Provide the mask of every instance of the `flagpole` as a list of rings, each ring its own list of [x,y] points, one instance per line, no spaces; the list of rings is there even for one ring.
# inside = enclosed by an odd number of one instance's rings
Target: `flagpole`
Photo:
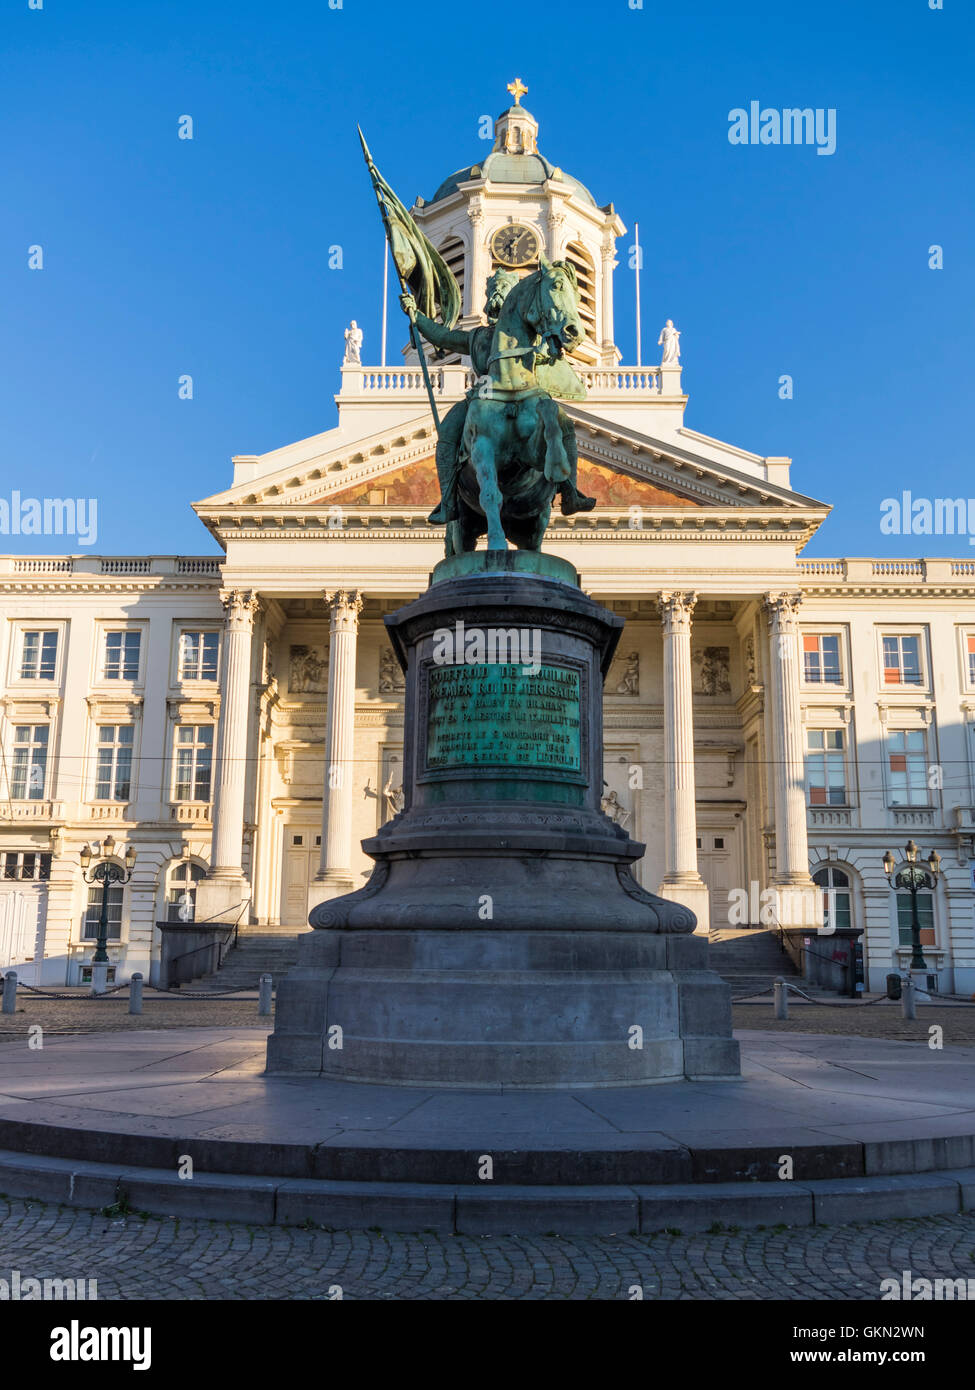
[[[381,367],[385,368],[386,364],[387,338],[388,274],[389,248],[384,236],[384,268],[383,279],[382,312],[381,357]]]
[[[429,374],[428,366],[413,317],[409,315],[411,342],[418,356],[432,414],[438,436],[440,432],[440,420]],[[379,207],[390,250],[392,250],[391,227],[385,200],[372,174],[374,166],[360,127],[359,133],[364,155]],[[394,254],[393,258],[402,294],[406,294],[410,289],[402,274],[398,263]]]
[[[635,222],[635,243],[636,257],[635,272],[636,318],[636,340],[637,366],[642,367],[641,320],[640,293],[640,265],[639,224]]]

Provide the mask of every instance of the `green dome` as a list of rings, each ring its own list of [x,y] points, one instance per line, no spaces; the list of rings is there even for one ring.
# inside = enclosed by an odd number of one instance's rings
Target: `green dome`
[[[557,168],[541,154],[511,154],[492,150],[480,164],[466,167],[454,173],[439,186],[431,201],[435,203],[455,192],[459,185],[475,177],[482,177],[496,183],[519,184],[538,184],[552,178]],[[577,179],[561,171],[560,180],[568,185],[576,196],[593,207],[597,206],[595,199],[589,190]]]

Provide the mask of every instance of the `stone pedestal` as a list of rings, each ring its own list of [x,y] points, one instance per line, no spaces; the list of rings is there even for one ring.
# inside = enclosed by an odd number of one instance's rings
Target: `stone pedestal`
[[[404,809],[363,845],[377,865],[364,889],[320,904],[309,915],[315,931],[301,938],[298,964],[281,985],[267,1069],[373,1082],[461,1087],[577,1087],[638,1085],[688,1077],[737,1076],[738,1048],[731,1039],[730,990],[707,967],[707,943],[694,935],[694,914],[641,888],[630,871],[645,849],[602,813],[602,685],[623,621],[582,594],[573,567],[550,556],[513,551],[469,553],[441,562],[425,595],[385,619],[405,676]]]

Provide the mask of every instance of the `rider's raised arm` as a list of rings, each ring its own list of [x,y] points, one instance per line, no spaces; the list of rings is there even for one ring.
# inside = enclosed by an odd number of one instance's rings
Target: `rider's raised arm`
[[[404,309],[413,320],[422,336],[439,348],[463,354],[470,354],[470,333],[464,330],[448,329],[417,310],[412,296],[405,295],[400,298]]]
[[[470,332],[462,330],[448,330],[442,325],[417,312],[414,320],[422,336],[439,348],[463,354],[470,354]]]

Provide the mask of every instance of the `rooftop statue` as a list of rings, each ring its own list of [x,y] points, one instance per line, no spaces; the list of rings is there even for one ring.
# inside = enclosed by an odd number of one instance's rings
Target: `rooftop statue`
[[[569,262],[540,260],[539,269],[520,279],[511,272],[498,271],[487,281],[486,325],[463,331],[455,328],[461,307],[460,289],[451,271],[379,173],[362,138],[363,149],[403,291],[401,303],[411,322],[411,339],[420,361],[438,431],[437,470],[443,497],[428,520],[446,526],[446,555],[475,550],[478,538],[486,533],[489,550],[507,550],[509,540],[519,549],[539,550],[557,493],[564,515],[593,508],[596,500],[579,493],[576,485],[577,457],[574,426],[555,398],[584,400],[586,388],[564,355],[582,340],[584,329],[578,313],[576,273]],[[456,404],[441,423],[419,335],[440,349],[469,355],[477,379],[464,400]]]
[[[363,339],[363,333],[353,318],[349,327],[344,333],[345,347],[343,365],[361,365],[361,351]]]
[[[672,319],[668,319],[658,338],[658,346],[663,346],[663,352],[661,360],[662,365],[678,364],[680,356],[680,349],[679,340],[681,335],[680,331],[675,329]]]

